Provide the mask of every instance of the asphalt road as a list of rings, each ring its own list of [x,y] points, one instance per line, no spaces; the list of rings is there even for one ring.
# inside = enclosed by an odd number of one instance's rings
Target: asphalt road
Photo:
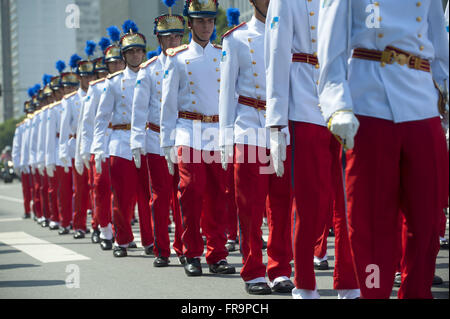
[[[114,258],[111,251],[101,251],[98,245],[92,244],[88,234],[85,239],[75,240],[71,235],[61,236],[55,231],[43,228],[31,220],[22,220],[23,210],[21,187],[17,180],[12,184],[4,184],[0,180],[0,299],[38,299],[45,298],[68,299],[182,299],[254,299],[252,301],[272,299],[291,299],[290,295],[273,294],[268,296],[251,296],[244,291],[244,284],[238,273],[242,267],[240,252],[231,252],[227,261],[237,267],[236,275],[211,275],[203,259],[203,277],[188,278],[175,255],[170,256],[171,264],[168,268],[153,268],[153,257],[145,255],[143,249],[140,245],[139,228],[137,224],[133,227],[138,248],[129,250],[129,258]],[[316,272],[318,287],[322,299],[337,299],[337,292],[333,290],[334,238],[330,236],[328,243],[328,251],[330,270]],[[437,259],[436,274],[443,278],[444,284],[433,288],[434,298],[449,299],[449,250],[441,250]],[[393,289],[392,298],[396,298],[397,289]],[[267,236],[267,228],[264,226],[264,235]],[[268,257],[264,254],[265,262]]]

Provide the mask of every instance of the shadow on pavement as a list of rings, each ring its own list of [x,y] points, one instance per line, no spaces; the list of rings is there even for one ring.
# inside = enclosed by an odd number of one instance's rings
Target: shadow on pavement
[[[16,288],[21,287],[31,287],[46,286],[50,286],[65,285],[66,283],[65,281],[61,280],[18,280],[16,281],[0,281],[0,288],[12,287]]]

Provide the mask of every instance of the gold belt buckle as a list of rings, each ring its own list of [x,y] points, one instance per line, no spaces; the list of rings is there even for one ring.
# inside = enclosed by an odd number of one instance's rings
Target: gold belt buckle
[[[410,62],[411,56],[408,56],[404,54],[399,54],[394,52],[394,59],[398,64],[402,66]]]
[[[211,116],[203,116],[202,121],[207,123],[211,123],[213,122],[213,118],[215,117]]]

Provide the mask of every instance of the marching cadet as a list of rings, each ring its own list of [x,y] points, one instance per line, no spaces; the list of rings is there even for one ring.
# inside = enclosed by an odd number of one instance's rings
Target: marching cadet
[[[76,69],[76,73],[80,79],[80,86],[77,91],[65,95],[62,101],[62,110],[60,128],[59,153],[59,157],[64,166],[74,166],[75,149],[77,136],[76,136],[79,113],[88,88],[89,82],[95,79],[94,69],[94,65],[90,58],[96,46],[95,42],[87,41],[85,51],[88,57],[88,60],[83,60],[76,54],[72,56],[70,64],[73,69]],[[84,170],[83,174],[79,174],[75,168],[73,172],[74,198],[73,228],[75,232],[73,237],[76,239],[84,238],[87,231],[86,225],[87,213],[89,202],[89,191],[88,172]]]
[[[13,144],[12,156],[15,170],[17,175],[20,175],[21,177],[22,190],[24,202],[24,212],[23,218],[27,219],[31,218],[31,202],[32,198],[31,185],[31,178],[28,166],[22,166],[22,159],[25,155],[23,146],[26,142],[27,138],[26,139],[27,124],[29,116],[32,111],[31,101],[27,100],[24,104],[24,111],[26,115],[25,119],[17,125],[14,137]]]
[[[211,273],[228,274],[235,273],[235,268],[226,261],[228,252],[225,246],[227,240],[225,231],[226,225],[226,174],[220,166],[220,154],[218,144],[218,109],[220,82],[220,68],[221,48],[210,43],[210,39],[213,34],[218,7],[218,0],[201,1],[195,0],[187,0],[185,4],[184,15],[187,16],[192,36],[190,44],[167,50],[168,56],[164,73],[161,118],[161,144],[167,161],[170,174],[174,175],[174,164],[178,161],[180,178],[179,187],[179,202],[184,225],[183,240],[183,248],[186,261],[184,268],[187,276],[201,276],[202,272],[200,260],[204,250],[202,235],[200,231],[200,218],[207,241],[206,259]],[[178,154],[179,160],[175,160],[174,151]]]
[[[397,259],[398,215],[401,209],[405,217],[408,234],[404,252],[404,263],[401,286],[398,293],[398,298],[432,298],[431,287],[434,275],[436,257],[439,249],[438,226],[443,203],[448,200],[448,154],[439,116],[440,111],[445,112],[444,106],[438,107],[439,91],[435,86],[445,87],[448,76],[449,59],[448,52],[448,38],[445,32],[444,15],[441,1],[395,2],[380,0],[375,2],[367,0],[363,1],[325,1],[321,10],[319,26],[319,58],[322,62],[319,90],[322,112],[331,132],[339,136],[347,146],[346,186],[350,242],[363,298],[390,298]]]
[[[295,278],[295,288],[292,292],[293,298],[304,299],[320,298],[315,280],[314,265],[314,247],[317,240],[324,231],[326,217],[329,213],[333,202],[333,187],[343,187],[333,180],[333,166],[339,167],[337,152],[332,151],[340,148],[337,141],[328,130],[320,110],[317,87],[320,67],[317,55],[317,30],[320,4],[318,0],[313,0],[304,2],[272,0],[269,6],[266,26],[265,59],[267,74],[267,110],[266,127],[270,127],[270,151],[277,176],[285,175],[283,162],[287,159],[286,135],[279,129],[290,125],[292,152],[292,184],[295,201],[294,256]],[[358,298],[360,294],[352,262],[350,248],[347,238],[347,228],[345,215],[335,219],[342,223],[336,229],[336,262],[334,278],[334,288],[338,293],[338,298]],[[345,210],[337,210],[343,215]]]
[[[48,130],[52,126],[48,123],[52,118],[53,109],[52,108],[58,105],[63,96],[62,91],[62,87],[60,83],[60,76],[56,76],[51,78],[49,85],[52,91],[52,97],[53,103],[48,106],[45,131],[46,131],[45,140],[45,157],[44,161],[45,165],[45,170],[48,177],[49,186],[48,189],[48,193],[50,205],[50,211],[51,213],[49,227],[50,230],[55,230],[59,229],[59,225],[61,210],[64,204],[62,203],[59,195],[60,191],[59,188],[60,182],[55,174],[56,165],[49,164],[50,156],[55,150],[50,149],[48,143],[50,139]],[[54,132],[50,133],[54,135]]]
[[[52,77],[53,76],[45,74],[43,77],[43,82],[44,86],[43,91],[42,107],[39,114],[38,113],[39,119],[37,146],[36,157],[37,169],[41,177],[40,194],[44,219],[41,224],[42,227],[48,227],[51,215],[52,215],[51,210],[53,207],[50,202],[49,191],[49,180],[45,168],[45,159],[46,145],[45,141],[46,133],[46,128],[48,108],[52,102],[52,90],[49,85]]]
[[[108,153],[110,157],[110,164],[111,184],[114,194],[115,204],[118,208],[113,211],[116,241],[113,251],[115,257],[127,257],[127,248],[134,239],[131,226],[131,220],[134,209],[134,198],[138,198],[139,223],[141,234],[142,243],[147,254],[151,254],[153,247],[153,238],[149,205],[150,199],[147,167],[137,170],[133,162],[130,144],[130,135],[133,94],[138,70],[145,56],[146,42],[144,35],[138,33],[138,28],[133,21],[127,20],[123,25],[124,34],[120,40],[121,53],[127,66],[124,70],[115,73],[108,76],[99,104],[95,122],[93,148],[95,155],[95,163],[97,172],[102,173],[101,166],[106,160]],[[109,124],[113,132],[108,142],[105,132]]]
[[[294,286],[290,280],[291,270],[290,262],[292,258],[290,164],[289,158],[284,162],[286,174],[279,179],[273,171],[269,172],[268,162],[269,135],[265,125],[266,84],[265,77],[264,52],[265,20],[270,0],[250,0],[254,8],[254,15],[248,23],[241,23],[223,36],[223,48],[221,68],[221,84],[219,104],[221,158],[224,170],[235,153],[234,176],[236,202],[240,228],[240,242],[244,265],[240,274],[245,283],[245,289],[250,294],[268,294],[272,292],[291,293]],[[262,248],[262,234],[261,227],[268,197],[269,238],[267,250],[268,260],[267,270],[263,263]],[[266,270],[269,278],[270,288],[265,279]],[[284,129],[285,135],[289,134],[288,129]]]
[[[80,155],[87,168],[92,163],[93,176],[94,208],[93,215],[100,231],[100,246],[102,250],[111,250],[113,238],[111,211],[111,203],[112,199],[111,184],[109,169],[109,152],[105,153],[106,160],[101,163],[101,170],[97,171],[95,164],[93,146],[94,122],[98,109],[100,98],[106,84],[106,78],[91,81],[88,91],[83,114],[81,120],[83,124],[82,126],[80,142]],[[120,31],[116,26],[112,26],[107,29],[111,42],[107,38],[99,43],[104,55],[103,59],[109,74],[113,74],[124,69],[125,65],[122,56],[118,42],[120,39]],[[109,138],[112,132],[112,128],[107,128],[105,135],[107,140],[105,143],[109,144]]]
[[[32,179],[33,187],[33,207],[38,224],[41,224],[45,219],[42,212],[42,204],[40,198],[40,194],[41,180],[37,169],[36,162],[37,142],[39,122],[40,118],[38,116],[40,109],[40,100],[39,96],[41,93],[41,87],[39,83],[34,86],[34,95],[32,98],[32,102],[34,106],[35,111],[34,111],[30,120],[30,126],[28,151],[29,153],[28,164],[30,167]]]
[[[179,47],[183,38],[185,21],[182,16],[172,14],[171,9],[175,1],[167,1],[163,2],[169,7],[169,14],[162,15],[156,18],[154,32],[162,49],[160,54],[150,59],[141,65],[138,75],[134,94],[131,125],[131,147],[136,167],[140,168],[143,160],[147,162],[151,186],[151,204],[153,228],[155,240],[153,251],[156,257],[153,263],[154,267],[169,267],[170,241],[168,231],[169,212],[171,200],[177,204],[177,197],[178,181],[176,177],[169,174],[166,160],[160,145],[160,120],[163,76],[166,59],[166,49]],[[173,214],[176,226],[174,248],[181,261],[184,261],[181,240],[181,218],[178,205],[173,205]]]
[[[60,149],[61,118],[63,111],[63,107],[62,103],[64,95],[69,94],[77,90],[79,83],[79,78],[77,74],[73,72],[63,72],[66,66],[63,61],[57,61],[56,66],[60,74],[60,84],[55,84],[53,88],[55,95],[56,102],[50,109],[47,125],[46,147],[49,150],[46,155],[46,166],[47,174],[52,178],[54,175],[57,185],[53,184],[58,191],[58,205],[60,209],[60,227],[54,226],[55,229],[60,228],[58,233],[61,235],[69,234],[72,220],[72,199],[73,195],[72,184],[73,180],[71,163],[63,163],[59,157]]]

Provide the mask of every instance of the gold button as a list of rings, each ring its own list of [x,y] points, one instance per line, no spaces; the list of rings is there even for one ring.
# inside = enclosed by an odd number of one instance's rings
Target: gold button
[[[257,77],[259,75],[256,73],[254,73],[254,76]]]
[[[218,68],[216,68],[216,72],[219,72],[221,70]]]
[[[384,36],[384,34],[380,34],[382,33],[378,34],[379,39],[380,38],[383,38]]]
[[[218,78],[217,82],[221,82],[220,78],[219,80]]]
[[[374,5],[378,7],[379,6],[379,2],[375,2]]]
[[[159,80],[157,83],[159,86],[161,84]]]
[[[252,50],[251,48],[250,53],[252,53],[253,55],[254,51],[253,48]]]
[[[195,94],[195,91],[192,91],[191,94]]]
[[[255,88],[258,89],[261,87],[258,85],[256,85]]]
[[[314,16],[315,13],[314,12],[310,12],[310,16]]]
[[[190,61],[186,61],[186,64],[190,64]]]
[[[257,98],[259,100],[261,100],[261,96],[258,95]]]
[[[317,55],[317,52],[314,52],[313,55],[315,57],[317,57],[318,53]]]
[[[192,104],[195,105],[197,103],[194,101],[192,101]]]
[[[386,65],[386,63],[384,62],[382,62],[380,63],[381,67],[385,67]]]
[[[126,115],[126,112],[123,112],[123,115]]]
[[[212,60],[215,62],[217,62],[217,59],[215,58]]]
[[[256,65],[256,61],[252,61],[252,64],[255,65]]]
[[[123,87],[122,89],[124,92],[125,88],[125,87]]]
[[[157,77],[159,74],[159,72],[156,72]]]
[[[315,26],[311,26],[311,30],[315,30],[317,28]]]
[[[317,63],[315,66],[316,69],[319,69],[320,67],[319,63],[318,65]]]
[[[162,99],[160,99],[160,102],[162,102]]]
[[[122,99],[125,99],[125,97],[126,96],[122,95]]]
[[[422,51],[424,50],[424,46],[422,44],[422,47],[421,45],[419,49]]]
[[[422,20],[422,18],[421,17],[417,17],[416,20],[417,22],[421,22]]]
[[[317,79],[316,84],[319,85],[319,81]]]
[[[422,6],[421,5],[421,2],[417,2],[416,5],[418,7]]]
[[[418,37],[421,38],[422,36],[422,34],[418,34]]]
[[[188,72],[189,75],[192,75],[192,72]]]
[[[158,94],[161,94],[161,91],[158,91]]]
[[[193,83],[191,80],[190,85],[194,85],[194,81]]]
[[[382,16],[378,17],[378,21],[381,22],[382,21],[382,17],[380,17]]]
[[[316,39],[312,39],[311,42],[314,43],[316,42]]]
[[[252,39],[250,38],[248,38],[248,42],[252,43],[250,42],[252,42]]]

